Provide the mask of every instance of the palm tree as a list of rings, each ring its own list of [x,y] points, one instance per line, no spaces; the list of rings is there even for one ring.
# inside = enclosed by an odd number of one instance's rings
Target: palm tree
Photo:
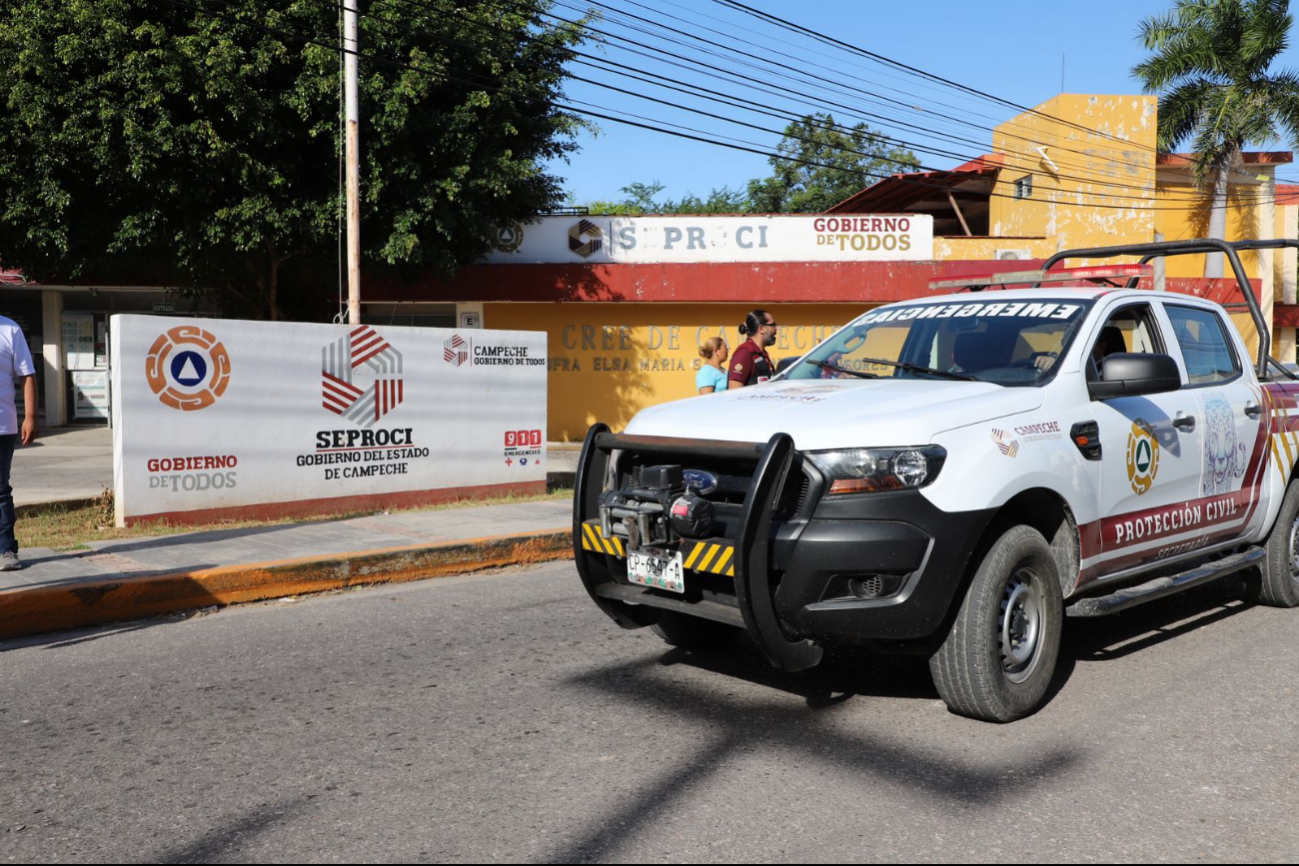
[[[1159,150],[1170,152],[1188,138],[1192,140],[1194,182],[1203,191],[1212,177],[1213,191],[1209,223],[1209,237],[1225,238],[1228,183],[1232,172],[1242,168],[1241,154],[1246,142],[1263,143],[1284,136],[1299,145],[1299,77],[1287,69],[1269,73],[1270,64],[1287,46],[1292,19],[1287,0],[1177,0],[1171,12],[1142,21],[1140,39],[1153,55],[1132,69],[1148,93],[1160,93],[1157,136]],[[1206,258],[1205,276],[1221,277],[1224,269],[1221,253]]]

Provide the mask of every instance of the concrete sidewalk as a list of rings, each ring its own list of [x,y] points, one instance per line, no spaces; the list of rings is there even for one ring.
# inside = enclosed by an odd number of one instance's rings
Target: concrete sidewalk
[[[12,470],[15,504],[19,507],[55,502],[94,499],[113,487],[112,432],[106,427],[69,427],[42,430],[32,446],[16,448]]]
[[[395,581],[404,581],[571,556],[571,502],[558,500],[368,515],[363,517],[87,543],[88,550],[66,551],[32,548],[21,551],[25,569],[0,573],[0,639],[133,619],[163,613]],[[13,470],[16,505],[27,506],[95,498],[112,485],[112,432],[103,427],[45,430],[34,446],[16,451]],[[571,485],[580,445],[551,443],[548,452],[551,481]]]
[[[422,579],[440,575],[571,556],[571,503],[559,500],[373,515],[345,520],[311,522],[89,543],[90,550],[58,552],[34,547],[20,552],[26,567],[20,571],[0,573],[0,639],[130,619],[167,612],[386,582]]]

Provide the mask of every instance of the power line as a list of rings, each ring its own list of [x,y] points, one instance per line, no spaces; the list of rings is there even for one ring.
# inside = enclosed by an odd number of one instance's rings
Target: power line
[[[811,99],[808,94],[762,81],[751,76],[721,67],[710,66],[692,58],[618,34],[586,25],[587,31],[637,47],[622,49],[631,53],[683,68],[688,64],[699,67],[714,75],[720,73],[742,82],[744,86],[767,92],[773,87],[800,98]],[[718,46],[741,56],[741,64],[757,71],[768,71],[758,64],[767,63],[794,73],[799,77],[794,79],[797,83],[869,103],[890,105],[916,111],[916,106],[854,87],[780,63],[775,63],[747,52],[725,46]],[[1130,169],[1134,165],[1129,161],[1082,151],[1058,143],[1037,138],[1029,138],[1006,131],[1006,127],[1018,127],[1013,123],[1004,123],[996,130],[939,113],[925,112],[930,117],[935,117],[986,132],[997,131],[1010,138],[1036,145],[1049,146],[1093,160],[1116,164],[1120,169]],[[836,108],[887,124],[891,123],[925,134],[955,142],[969,144],[981,149],[984,143],[905,121],[893,116],[874,113],[823,98],[818,99],[819,106]],[[683,47],[687,45],[678,38],[658,34],[639,25],[630,25],[614,20],[614,24]],[[725,59],[732,59],[714,50],[713,44],[692,34],[671,28],[665,28],[686,37],[704,43],[703,53]],[[630,17],[657,26],[664,26],[656,22],[616,9],[596,0],[590,0],[593,4],[625,17]],[[948,154],[914,142],[891,139],[905,146],[942,155]],[[957,154],[956,158],[969,161],[983,154]],[[1146,189],[1131,184],[1122,183],[1110,185],[1131,189]],[[1124,175],[1099,171],[1095,175],[1118,178]],[[561,2],[558,6],[574,11],[580,11],[579,7]],[[1085,168],[1062,158],[1060,162],[1076,169]],[[557,20],[568,20],[548,13],[542,13]],[[1029,165],[1024,170],[1037,171],[1036,166]],[[416,5],[431,9],[427,4],[416,3],[407,5]],[[638,49],[643,49],[663,57],[656,57]],[[756,64],[746,59],[757,60]]]
[[[408,69],[419,73],[481,89],[485,88],[509,96],[500,86],[472,81],[381,55],[349,50],[342,45],[324,42],[313,36],[250,22],[180,0],[160,0],[168,4],[224,20],[237,25],[259,30],[336,51],[345,51],[370,62]],[[860,176],[882,178],[892,176],[819,162],[772,152],[759,146],[721,142],[695,134],[665,130],[662,121],[650,119],[640,121],[617,117],[591,110],[565,106],[575,113],[713,145],[775,158],[794,163],[849,171]],[[1102,209],[1132,209],[1131,205],[1088,204],[1061,201],[1053,203],[1071,207]],[[947,192],[949,187],[927,183],[916,178],[903,176],[897,179],[905,184]],[[1200,208],[1168,208],[1150,207],[1154,210],[1186,212]],[[1015,198],[1009,195],[993,192],[988,197]],[[743,124],[773,134],[777,132],[748,124]]]
[[[806,35],[812,38],[887,65],[1001,105],[1012,108],[1021,113],[1027,113],[1060,123],[1088,133],[1098,135],[1119,142],[1131,143],[1123,139],[1037,110],[928,72],[859,47],[779,17],[770,13],[763,12],[736,0],[712,0],[717,4],[736,9],[756,18],[772,22],[785,29]],[[1157,152],[1156,148],[1144,148],[1152,152]]]
[[[1075,175],[1067,175],[1057,170],[1051,173],[1058,179],[1076,180],[1082,182],[1095,185],[1107,186],[1119,189],[1136,190],[1144,194],[1138,196],[1128,196],[1129,199],[1140,201],[1148,201],[1152,196],[1143,195],[1152,189],[1149,185],[1137,185],[1129,183],[1117,183],[1101,180],[1097,177],[1119,177],[1124,176],[1093,169],[1089,166],[1081,166],[1066,159],[1057,157],[1060,163],[1078,170],[1089,171],[1093,173],[1086,177],[1079,177]],[[1038,144],[1055,148],[1059,151],[1075,153],[1092,161],[1099,160],[1106,162],[1116,163],[1126,169],[1140,168],[1129,161],[1116,160],[1110,157],[1104,157],[1093,152],[1079,151],[1059,143],[1039,138],[1030,139],[1007,132],[1004,127],[1015,127],[1019,125],[1012,122],[1004,123],[997,131],[1007,137],[1027,142],[1031,144]],[[822,99],[822,104],[840,108],[853,113],[857,116],[864,116],[890,123],[895,123],[923,132],[927,132],[938,137],[954,141],[967,143],[982,148],[982,143],[973,140],[935,132],[919,126],[898,120],[892,117],[864,112],[836,102],[828,102]],[[950,156],[966,161],[977,159],[982,153],[977,155],[969,154],[954,154],[950,152],[921,144],[891,137],[884,133],[880,133],[881,137],[900,145],[913,148],[920,151],[939,155]],[[646,45],[642,43],[617,34],[613,34],[587,25],[587,29],[593,32],[625,42],[629,44],[639,46],[666,56],[697,65],[704,66],[701,62],[686,58],[664,49]],[[1012,161],[1006,168],[1017,168],[1024,171],[1040,175],[1044,172],[1040,167],[1031,161],[1026,163],[1017,161],[1019,158],[1012,155]],[[739,78],[747,82],[754,82],[758,80],[744,74],[720,68],[708,67],[714,73],[721,72],[735,78]],[[1189,196],[1165,196],[1163,200],[1170,201],[1177,200],[1191,202],[1199,202],[1202,198],[1196,194]],[[1154,152],[1142,145],[1120,139],[1115,140],[1122,141],[1139,150],[1144,149],[1150,152]],[[419,3],[411,3],[406,0],[396,0],[410,5],[418,6],[428,9],[433,9],[430,5]],[[625,15],[629,14],[600,3],[594,3],[618,14]],[[623,49],[642,56],[650,57],[650,56],[634,49]],[[541,13],[557,20],[564,21],[569,20],[547,13]],[[1257,196],[1258,194],[1250,192],[1240,192],[1237,196]],[[659,37],[678,44],[682,44],[679,40],[666,37]],[[664,61],[671,65],[682,66],[682,64],[672,60]],[[650,33],[642,27],[631,27],[639,32]],[[751,86],[757,90],[762,90],[762,87],[747,84],[743,86]],[[791,93],[797,92],[776,86],[779,89]],[[1100,135],[1107,135],[1093,130],[1087,131]],[[649,19],[640,18],[640,16],[631,16],[647,22]],[[684,34],[691,38],[698,39],[691,34]],[[888,100],[896,104],[903,105],[895,100]],[[572,5],[563,8],[576,9]],[[582,52],[576,52],[580,55],[589,57],[589,55],[582,55]],[[716,52],[709,51],[717,57]],[[607,63],[612,63],[612,61],[600,61]],[[1085,127],[1077,126],[1081,129],[1088,129]],[[1064,192],[1072,192],[1065,190],[1060,190]],[[804,81],[801,83],[813,83]],[[1048,186],[1047,189],[1055,189]],[[967,122],[957,120],[962,123]]]
[[[774,111],[756,102],[735,95],[712,91],[686,82],[674,83],[667,77],[587,54],[576,49],[571,49],[580,58],[575,62],[659,87],[734,107],[744,103],[752,107],[748,109],[757,113],[792,121],[802,120],[802,116],[791,112]],[[574,80],[630,96],[714,119],[768,132],[775,132],[736,119],[694,109],[579,75],[572,75]],[[1137,191],[1142,195],[1128,195],[1108,194],[1109,198],[1145,203],[1156,200],[1154,184],[1144,185],[1109,182],[1096,177],[1065,174],[1056,170],[1056,180],[1072,180],[1090,185]],[[979,159],[982,154],[978,156],[935,148],[892,137],[880,131],[872,136],[877,139],[926,153],[968,161]],[[1039,183],[1037,188],[1066,195],[1082,195],[1101,196],[1102,193],[1068,189]],[[1031,163],[1021,163],[1016,155],[1002,155],[1012,157],[1003,167],[1041,174],[1040,169]],[[417,0],[386,0],[419,10],[443,12],[443,10]],[[1163,196],[1162,201],[1181,201],[1202,203],[1202,196]],[[839,124],[813,123],[815,127],[849,133],[853,131]],[[440,40],[461,45],[468,44],[424,29],[424,34]],[[848,148],[838,148],[854,155],[877,156]],[[490,27],[479,22],[461,18],[474,27]],[[397,26],[392,22],[376,18],[376,22],[391,26]],[[646,80],[645,75],[656,77],[660,82]],[[937,171],[934,167],[921,165],[924,170]],[[1241,195],[1256,196],[1256,193],[1238,193],[1238,200]],[[790,135],[797,140],[809,141],[796,135]],[[831,103],[852,112],[850,107]]]

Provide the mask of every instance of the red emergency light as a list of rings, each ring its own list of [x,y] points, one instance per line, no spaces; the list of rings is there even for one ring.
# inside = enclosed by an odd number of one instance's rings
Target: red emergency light
[[[1127,264],[1070,268],[1060,268],[1049,270],[1009,271],[972,275],[932,282],[928,285],[931,291],[943,290],[952,291],[968,290],[977,291],[992,287],[1033,286],[1040,284],[1052,284],[1059,288],[1060,283],[1086,283],[1116,286],[1122,281],[1153,277],[1154,267],[1148,264]]]

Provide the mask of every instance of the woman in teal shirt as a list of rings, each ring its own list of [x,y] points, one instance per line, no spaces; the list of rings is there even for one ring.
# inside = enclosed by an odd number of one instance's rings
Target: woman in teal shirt
[[[702,343],[699,351],[704,362],[696,376],[696,384],[699,394],[709,394],[727,389],[728,381],[725,365],[729,355],[728,346],[721,337],[712,337]]]

